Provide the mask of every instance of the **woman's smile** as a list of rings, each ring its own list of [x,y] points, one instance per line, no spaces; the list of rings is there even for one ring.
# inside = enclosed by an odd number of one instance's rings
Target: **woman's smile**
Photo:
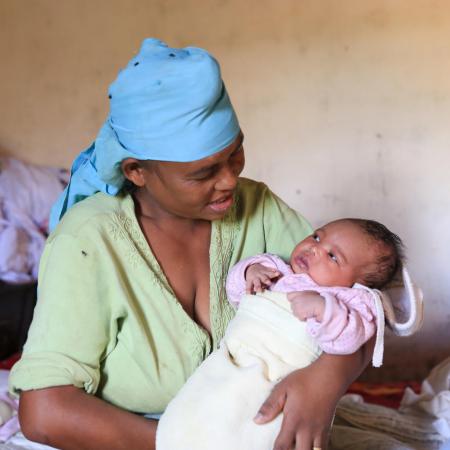
[[[208,206],[211,209],[215,212],[220,213],[222,213],[228,210],[232,205],[234,200],[232,194],[229,195],[221,198],[215,201],[209,203]]]

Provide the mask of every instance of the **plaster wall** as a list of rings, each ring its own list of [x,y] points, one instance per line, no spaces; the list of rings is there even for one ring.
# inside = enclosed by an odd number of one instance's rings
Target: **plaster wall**
[[[426,295],[426,317],[423,330],[411,339],[389,339],[384,372],[376,372],[392,378],[411,378],[425,375],[430,366],[450,353],[450,176],[450,76],[450,3],[436,0],[246,0],[151,0],[0,0],[0,151],[34,163],[68,166],[75,155],[90,144],[107,113],[107,86],[146,36],[160,37],[174,46],[196,45],[209,49],[222,63],[223,75],[246,136],[247,167],[244,175],[266,181],[273,190],[317,225],[337,217],[352,216],[376,218],[398,233],[406,243],[410,269]]]

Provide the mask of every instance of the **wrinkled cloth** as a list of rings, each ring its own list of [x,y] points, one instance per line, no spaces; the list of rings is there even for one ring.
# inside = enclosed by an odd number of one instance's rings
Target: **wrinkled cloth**
[[[281,275],[268,289],[274,291],[287,293],[289,292],[311,290],[317,292],[323,297],[325,304],[323,320],[319,322],[314,318],[306,319],[307,329],[311,336],[315,338],[323,351],[332,354],[352,354],[371,338],[376,333],[376,321],[377,313],[374,295],[366,289],[355,287],[351,288],[341,287],[322,287],[318,285],[306,274],[295,274],[289,265],[278,256],[269,254],[261,254],[242,260],[232,268],[228,276],[226,287],[229,301],[236,307],[246,290],[245,272],[249,266],[257,263],[279,271]]]
[[[18,408],[18,401],[10,397],[7,391],[0,391],[0,442],[5,442],[12,436],[19,431],[20,427],[18,420],[17,414]]]
[[[24,437],[24,435],[20,432],[18,432],[5,443],[0,443],[0,450],[59,450],[51,447],[45,445],[30,441]]]
[[[157,39],[145,39],[138,53],[119,74],[109,88],[110,114],[93,144],[76,158],[72,166],[70,183],[53,207],[50,220],[50,230],[54,228],[65,213],[72,205],[97,192],[116,195],[122,187],[124,179],[119,163],[126,158],[149,160],[184,162],[195,161],[211,155],[225,148],[235,140],[240,130],[239,124],[222,79],[218,62],[204,49],[189,47],[181,49],[168,47],[165,43]]]
[[[19,431],[20,428],[17,416],[18,406],[18,401],[9,396],[7,389],[7,381],[9,372],[5,370],[0,370],[0,443],[7,441],[12,436]],[[0,444],[0,450],[3,446]]]
[[[421,391],[418,395],[408,388],[405,391],[399,410],[365,403],[360,396],[352,394],[344,396],[338,404],[335,423],[331,437],[332,450],[356,450],[360,449],[373,450],[442,450],[450,448],[450,358],[448,358],[432,370],[430,374],[422,383]]]
[[[244,296],[235,317],[230,323],[219,348],[206,359],[168,406],[158,425],[156,443],[157,450],[227,450],[234,449],[257,450],[272,450],[283,419],[283,413],[268,424],[258,425],[252,420],[276,383],[294,370],[307,366],[319,356],[321,351],[314,339],[307,333],[305,324],[293,316],[286,294],[266,291],[262,294]]]
[[[16,283],[24,283],[36,280],[39,261],[48,232],[48,218],[52,204],[63,189],[68,180],[68,173],[63,169],[31,165],[12,158],[1,157],[0,162],[0,279],[7,282]]]
[[[404,413],[413,413],[417,412],[424,413],[433,418],[433,426],[445,439],[450,440],[450,356],[433,369],[428,377],[423,381],[420,394],[417,394],[409,388],[406,389],[399,410]]]
[[[354,394],[347,394],[339,401],[331,437],[331,450],[435,450],[440,449],[446,440],[433,426],[434,419],[430,416],[414,412],[405,413],[397,410],[364,402],[361,396]]]

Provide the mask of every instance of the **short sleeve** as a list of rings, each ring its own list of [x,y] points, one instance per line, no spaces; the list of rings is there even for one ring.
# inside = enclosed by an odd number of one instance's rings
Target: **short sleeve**
[[[13,367],[10,378],[10,390],[17,394],[21,391],[63,385],[73,385],[84,389],[89,393],[95,393],[99,383],[101,361],[114,343],[111,337],[115,330],[111,323],[111,305],[107,303],[107,283],[98,276],[101,270],[96,247],[87,239],[60,233],[47,243],[41,261],[38,285],[38,300],[28,337],[21,360]]]
[[[310,225],[302,215],[290,207],[271,191],[268,188],[265,192],[264,203],[264,231],[266,239],[266,252],[278,255],[285,261],[289,261],[290,255],[297,244],[306,237],[312,233],[312,229]]]

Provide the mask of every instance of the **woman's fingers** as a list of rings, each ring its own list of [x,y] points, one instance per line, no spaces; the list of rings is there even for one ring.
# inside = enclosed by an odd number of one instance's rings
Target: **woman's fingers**
[[[278,383],[260,410],[261,416],[255,423],[265,423],[271,420],[282,411],[284,415],[280,431],[275,441],[274,450],[311,450],[315,447],[326,450],[335,404],[334,402],[330,405],[327,395],[322,390],[324,385],[316,379],[313,383],[308,377],[313,374],[312,365],[294,372]]]
[[[305,423],[294,413],[288,411],[292,408],[286,408],[287,393],[281,385],[277,385],[262,406],[254,420],[258,424],[263,424],[269,422],[277,417],[282,412],[284,412],[281,428],[274,444],[273,450],[311,450],[315,447],[326,450],[328,437],[328,430],[323,430],[320,425],[316,427],[312,424]]]
[[[313,450],[315,449],[319,450],[327,450],[328,446],[329,438],[329,430],[323,430],[321,433],[319,432],[320,437],[316,437],[313,441]]]
[[[273,450],[311,450],[315,448],[323,450],[327,450],[328,430],[323,430],[319,424],[312,424],[302,420],[295,414],[289,412],[290,408],[285,404],[283,408],[284,410],[284,415],[280,431],[275,441]],[[290,399],[286,399],[288,403]]]
[[[295,421],[291,420],[290,416],[285,414],[282,423],[280,432],[277,437],[274,444],[273,450],[291,450],[294,448],[297,450],[296,443],[296,434],[297,430]],[[311,446],[307,449],[311,450]]]
[[[257,414],[254,419],[255,423],[259,424],[263,424],[269,422],[275,418],[283,409],[285,404],[286,398],[286,394],[282,389],[277,389],[277,385],[263,404],[260,408]]]
[[[328,434],[328,430],[322,430],[318,429],[314,430],[305,429],[300,431],[297,428],[296,433],[295,450],[327,450]]]

